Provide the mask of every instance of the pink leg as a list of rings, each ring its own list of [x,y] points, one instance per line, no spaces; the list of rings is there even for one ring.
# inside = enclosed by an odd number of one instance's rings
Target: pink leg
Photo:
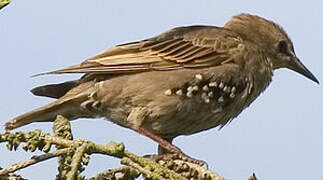
[[[141,124],[145,118],[145,117],[147,113],[146,109],[142,107],[138,107],[140,108],[133,108],[127,119],[131,128],[140,134],[141,134],[153,140],[159,144],[159,155],[155,156],[155,160],[168,158],[175,159],[179,159],[201,165],[205,165],[205,163],[201,161],[191,158],[185,154],[177,147],[171,144],[172,139],[166,140],[152,133],[144,128],[141,127]]]
[[[153,140],[159,144],[159,150],[164,151],[166,150],[166,152],[174,154],[179,153],[183,153],[179,148],[171,144],[171,141],[168,141],[158,136],[143,128],[140,127],[136,129],[137,132],[147,137],[148,137]]]
[[[170,141],[168,141],[158,136],[143,128],[139,127],[140,128],[136,128],[135,131],[153,140],[159,144],[158,151],[159,154],[154,156],[149,156],[152,158],[156,160],[157,161],[163,159],[181,159],[181,160],[197,164],[202,166],[206,165],[207,167],[207,164],[203,161],[192,158],[182,152],[179,148],[172,144],[171,143],[172,138]]]

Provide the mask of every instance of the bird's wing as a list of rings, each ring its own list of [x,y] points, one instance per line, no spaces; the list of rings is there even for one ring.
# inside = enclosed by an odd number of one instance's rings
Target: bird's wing
[[[138,72],[150,70],[171,70],[183,68],[196,68],[214,66],[234,61],[231,51],[239,47],[242,41],[237,35],[230,31],[225,29],[212,26],[190,26],[186,27],[175,28],[160,35],[152,38],[132,43],[122,44],[106,50],[94,57],[88,59],[80,64],[72,66],[59,70],[49,72],[49,74],[68,73],[89,73],[93,74],[104,73],[119,73]]]

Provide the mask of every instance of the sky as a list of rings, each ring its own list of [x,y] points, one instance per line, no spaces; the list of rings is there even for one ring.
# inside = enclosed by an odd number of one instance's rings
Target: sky
[[[279,0],[264,1],[254,0],[235,1],[205,0],[172,0],[154,1],[148,0],[126,1],[90,0],[92,1],[74,0],[65,1],[61,0],[52,1],[34,0],[32,1],[15,1],[0,11],[0,54],[1,64],[0,79],[1,83],[0,92],[0,133],[4,132],[3,126],[5,122],[18,115],[53,101],[53,99],[34,96],[28,91],[34,87],[50,83],[56,83],[77,78],[81,75],[55,75],[30,78],[31,75],[61,68],[78,63],[114,45],[148,38],[177,26],[202,24],[222,26],[234,15],[244,12],[258,15],[277,22],[286,30],[294,43],[296,53],[301,60],[322,83],[323,81],[322,61],[323,41],[323,1],[305,1]],[[227,126],[221,130],[213,129],[189,136],[181,136],[175,139],[174,143],[190,156],[206,161],[211,169],[229,180],[247,179],[254,172],[260,180],[283,179],[307,179],[316,180],[323,179],[323,119],[321,114],[323,109],[323,87],[286,68],[275,71],[272,83],[263,94]],[[156,153],[157,145],[153,141],[130,130],[118,126],[106,120],[98,119],[81,119],[72,122],[72,130],[75,138],[89,139],[99,144],[105,144],[110,141],[123,142],[128,151],[141,155]],[[57,159],[52,159],[19,171],[17,173],[28,179],[54,179],[57,172]],[[83,175],[90,177],[106,169],[121,166],[118,159],[93,154]],[[40,151],[33,153],[21,151],[9,152],[4,144],[0,144],[0,167],[7,167],[16,162],[29,159],[32,155],[41,154]],[[21,132],[39,129],[51,133],[52,123],[36,123],[17,129]]]

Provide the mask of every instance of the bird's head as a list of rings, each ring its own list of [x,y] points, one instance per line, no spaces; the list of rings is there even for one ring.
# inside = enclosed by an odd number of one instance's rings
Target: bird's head
[[[229,29],[239,34],[242,39],[253,43],[263,49],[265,53],[269,58],[272,64],[274,69],[283,68],[287,68],[297,72],[317,83],[320,83],[317,79],[301,62],[295,54],[293,44],[287,34],[280,26],[273,22],[265,19],[258,16],[246,14],[241,14],[234,17],[227,23],[226,22],[225,28]]]

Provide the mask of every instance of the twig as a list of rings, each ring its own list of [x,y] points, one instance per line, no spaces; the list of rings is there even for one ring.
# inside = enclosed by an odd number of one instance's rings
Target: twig
[[[71,164],[72,169],[68,172],[67,176],[67,180],[72,180],[76,179],[78,172],[79,168],[81,165],[82,158],[87,149],[88,145],[89,144],[85,143],[83,144],[79,147],[76,150],[73,156],[73,160]]]
[[[12,173],[18,170],[29,166],[45,160],[55,157],[59,156],[68,152],[69,150],[69,148],[67,148],[63,149],[57,150],[51,153],[47,153],[42,155],[36,156],[34,156],[30,159],[26,161],[17,163],[18,164],[13,164],[13,165],[7,168],[0,170],[0,176],[10,174],[8,173]]]
[[[140,175],[139,171],[131,167],[127,166],[122,166],[122,167],[111,169],[109,169],[96,175],[97,176],[93,177],[85,179],[85,180],[89,180],[114,179],[122,179],[133,180],[139,176]]]
[[[157,174],[153,174],[151,171],[147,170],[139,165],[139,164],[131,160],[130,158],[124,157],[121,162],[123,163],[121,164],[123,164],[138,170],[143,174],[147,177],[146,178],[156,179],[163,180],[167,180],[161,176]],[[152,178],[153,177],[155,178]]]
[[[8,5],[11,1],[9,0],[0,0],[0,9],[1,9]]]
[[[252,175],[253,176],[250,176],[248,180],[257,180],[257,178],[254,172]]]
[[[152,179],[159,179],[160,176],[166,179],[186,180],[186,178],[185,178],[179,174],[178,174],[174,171],[165,167],[154,161],[153,161],[150,159],[138,156],[132,153],[128,152],[125,151],[125,156],[121,161],[121,163],[124,163],[123,161],[128,158],[129,159],[134,163],[139,165],[133,168],[139,167],[138,166],[143,168],[139,169],[138,170],[145,175],[148,175],[148,177],[155,177]],[[147,169],[150,173],[148,174],[144,174],[146,173]],[[142,171],[144,168],[146,171]],[[126,164],[128,162],[126,161],[125,161]]]
[[[53,127],[54,136],[57,137],[68,140],[73,140],[73,136],[72,135],[70,122],[64,117],[58,114],[54,122]],[[56,179],[65,179],[69,171],[70,173],[71,168],[70,163],[71,165],[71,157],[73,154],[72,149],[71,152],[69,154],[65,154],[61,156],[58,157],[58,174],[56,175]],[[56,149],[59,149],[66,148],[60,145],[55,145]]]
[[[168,167],[171,169],[177,169],[179,170],[175,172],[178,173],[182,174],[181,172],[189,172],[189,176],[188,176],[191,180],[191,178],[196,179],[205,179],[220,180],[224,180],[224,178],[220,176],[216,173],[211,171],[210,170],[196,164],[188,162],[185,162],[181,160],[176,160],[172,161],[178,166],[176,168],[172,168]],[[187,168],[183,167],[185,166],[189,166]],[[194,171],[196,172],[191,172]]]
[[[59,179],[82,179],[79,174],[83,169],[83,165],[86,165],[88,161],[88,156],[92,154],[100,154],[107,155],[121,159],[122,164],[127,165],[132,171],[127,171],[119,173],[112,170],[108,172],[107,176],[112,177],[122,176],[123,177],[133,179],[141,173],[145,177],[149,179],[201,179],[212,179],[223,180],[223,178],[212,172],[202,167],[184,162],[178,163],[172,160],[164,162],[156,162],[150,159],[145,158],[126,151],[124,145],[120,143],[111,142],[106,145],[99,145],[87,140],[81,139],[72,140],[72,136],[68,120],[62,116],[58,116],[55,122],[54,128],[55,136],[36,130],[25,133],[20,132],[14,133],[7,132],[3,134],[0,134],[0,142],[8,142],[7,146],[10,150],[17,149],[21,143],[25,143],[23,149],[33,151],[37,149],[44,151],[49,151],[51,145],[55,145],[58,148],[63,148],[50,153],[34,157],[28,161],[16,164],[1,171],[3,174],[7,174],[36,163],[53,157],[58,156],[63,161],[59,161],[59,173],[57,177]]]

